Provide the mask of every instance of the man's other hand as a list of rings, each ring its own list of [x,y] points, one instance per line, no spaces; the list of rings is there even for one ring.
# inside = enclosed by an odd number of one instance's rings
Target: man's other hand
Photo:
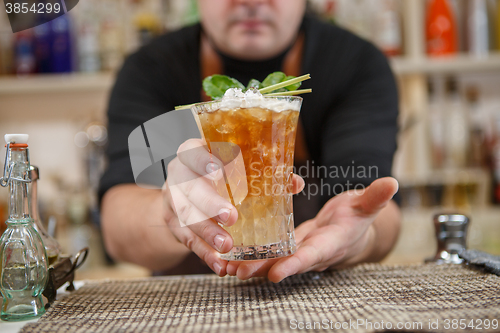
[[[331,199],[325,204],[316,217],[300,225],[295,231],[297,246],[296,254],[284,258],[250,262],[238,261],[229,262],[226,269],[228,274],[235,276],[243,280],[258,276],[267,276],[272,282],[278,282],[289,276],[310,271],[322,271],[332,266],[337,268],[349,266],[360,262],[380,260],[391,248],[381,251],[376,247],[384,247],[380,242],[384,239],[384,235],[378,235],[374,222],[383,210],[388,207],[394,211],[395,205],[391,200],[398,189],[398,182],[393,178],[388,177],[375,180],[363,193],[354,190],[345,192]],[[387,243],[393,243],[389,239]]]

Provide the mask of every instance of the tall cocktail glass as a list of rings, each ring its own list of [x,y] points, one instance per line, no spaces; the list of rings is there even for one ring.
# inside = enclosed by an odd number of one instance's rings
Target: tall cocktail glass
[[[230,103],[229,107],[222,102],[218,101],[195,104],[192,109],[201,134],[207,145],[210,152],[224,164],[223,177],[213,182],[217,191],[237,208],[238,214],[237,222],[233,226],[224,228],[233,237],[234,246],[230,252],[220,256],[226,260],[252,260],[284,257],[295,253],[294,223],[292,201],[292,175],[296,132],[302,98],[286,96],[287,97],[262,97],[249,103],[242,98],[241,103]]]

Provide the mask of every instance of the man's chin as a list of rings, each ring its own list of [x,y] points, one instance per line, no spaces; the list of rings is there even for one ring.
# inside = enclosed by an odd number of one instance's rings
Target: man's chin
[[[235,57],[240,58],[246,60],[261,60],[269,58],[279,53],[280,52],[274,52],[275,45],[254,41],[248,41],[247,43],[243,43],[238,46],[233,48],[231,53]]]

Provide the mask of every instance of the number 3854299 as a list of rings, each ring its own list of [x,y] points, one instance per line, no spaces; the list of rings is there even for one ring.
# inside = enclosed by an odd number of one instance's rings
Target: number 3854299
[[[33,3],[30,7],[30,3],[10,3],[5,3],[6,11],[9,14],[13,13],[18,14],[34,13],[37,14],[50,13],[59,13],[61,10],[61,5],[58,3],[53,4],[49,3]]]

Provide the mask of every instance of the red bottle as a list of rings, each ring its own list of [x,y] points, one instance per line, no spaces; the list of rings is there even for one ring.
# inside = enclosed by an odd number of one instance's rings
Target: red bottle
[[[430,56],[437,56],[455,54],[458,50],[458,38],[456,17],[453,11],[452,6],[448,0],[431,0],[428,5],[427,9],[426,28],[426,38],[427,54]]]

